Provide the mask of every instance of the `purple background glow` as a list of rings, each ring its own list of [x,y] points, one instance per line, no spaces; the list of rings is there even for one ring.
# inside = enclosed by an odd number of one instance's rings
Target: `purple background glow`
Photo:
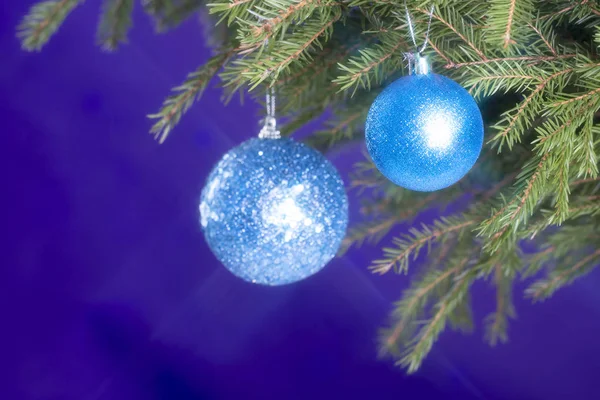
[[[211,88],[161,147],[146,133],[151,123],[144,116],[157,110],[167,93],[208,56],[197,20],[191,20],[170,33],[154,36],[152,24],[136,1],[135,22],[129,44],[114,54],[103,53],[94,43],[99,2],[89,1],[75,11],[41,54],[21,53],[13,30],[32,1],[4,1],[0,18],[0,113],[3,139],[0,160],[4,177],[0,290],[0,352],[2,363],[0,399],[72,400],[304,399],[579,399],[598,399],[600,390],[600,271],[596,271],[541,305],[522,300],[520,284],[515,293],[518,319],[510,325],[511,342],[491,349],[482,340],[481,319],[493,310],[494,291],[487,282],[474,287],[475,316],[478,322],[473,336],[446,331],[419,373],[408,377],[388,361],[376,360],[375,334],[408,281],[404,275],[373,276],[365,269],[372,258],[380,256],[380,250],[366,246],[332,262],[324,271],[299,284],[271,289],[244,283],[222,268],[206,246],[196,220],[199,192],[212,165],[230,148],[257,133],[259,109],[253,104],[222,106],[219,89]],[[352,145],[329,156],[346,178],[353,163],[361,157],[359,147]]]

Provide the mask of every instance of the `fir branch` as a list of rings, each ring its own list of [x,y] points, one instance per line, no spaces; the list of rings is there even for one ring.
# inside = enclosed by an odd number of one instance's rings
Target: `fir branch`
[[[547,278],[539,280],[533,284],[525,291],[526,295],[536,301],[544,300],[552,295],[558,289],[565,286],[588,272],[595,262],[599,261],[600,255],[600,249],[596,250],[571,267],[560,270],[554,270]]]
[[[338,49],[340,44],[332,43],[321,52],[315,56],[312,64],[303,65],[297,72],[293,72],[281,78],[276,85],[282,89],[282,93],[285,97],[285,102],[281,108],[284,112],[309,106],[317,101],[323,102],[324,106],[328,106],[330,101],[335,102],[346,98],[344,94],[337,91],[336,84],[331,81],[336,73],[336,65],[358,49],[368,44],[371,40],[356,42],[351,46]],[[324,145],[326,149],[336,142],[338,136],[325,135],[314,139],[320,145]],[[350,139],[351,134],[339,136],[339,139]],[[332,48],[337,48],[336,52],[332,54]],[[361,103],[360,110],[366,112]]]
[[[464,218],[446,218],[442,217],[431,226],[423,225],[421,230],[415,228],[411,229],[409,234],[393,239],[394,248],[384,248],[384,258],[373,261],[369,269],[378,274],[384,274],[395,268],[399,274],[408,270],[408,264],[411,254],[415,259],[423,246],[448,235],[455,232],[459,232],[464,229],[477,223],[477,221]]]
[[[506,48],[510,45],[508,44],[514,43],[514,40],[511,41],[511,30],[513,23],[514,16],[516,4],[517,0],[511,0],[510,2],[510,6],[508,12],[508,20],[506,26],[506,30],[503,39],[503,47]]]
[[[428,321],[424,325],[417,335],[415,339],[407,349],[404,356],[399,363],[407,368],[407,373],[413,373],[419,368],[422,362],[445,327],[448,320],[452,314],[462,303],[468,295],[468,290],[475,277],[475,268],[464,272],[457,277],[451,290],[435,305],[437,310],[433,317]]]
[[[295,29],[295,41],[284,40],[275,42],[270,48],[268,52],[258,52],[242,58],[235,61],[232,66],[228,67],[221,76],[228,81],[228,85],[236,84],[237,87],[247,83],[251,91],[267,79],[274,81],[294,63],[298,67],[308,64],[313,61],[312,53],[317,48],[322,50],[324,42],[328,41],[333,31],[333,24],[342,16],[338,8],[327,13],[318,13],[315,17],[305,21],[301,26]]]
[[[456,64],[438,48],[435,44],[431,39],[432,38],[428,38],[428,43],[431,48],[443,59],[447,62],[446,63],[445,68],[453,68]]]
[[[156,24],[156,30],[160,32],[166,29],[174,27],[190,16],[198,12],[205,4],[204,0],[143,0],[144,9],[151,15],[154,17]]]
[[[336,64],[347,56],[347,52],[342,52],[333,57],[325,63],[321,64],[315,63],[306,65],[301,68],[296,72],[287,76],[280,78],[277,84],[278,88],[291,82],[308,74],[315,75],[319,75],[329,68]],[[332,52],[332,48],[325,48],[321,54],[319,55],[321,58],[325,58]],[[354,45],[357,47],[359,45]]]
[[[544,266],[548,261],[554,257],[553,255],[557,249],[553,246],[549,246],[543,250],[534,254],[528,261],[528,265],[527,269],[523,272],[522,277],[524,279],[532,276],[538,273]]]
[[[350,140],[358,136],[358,131],[362,137],[364,119],[366,119],[366,112],[363,108],[348,115],[343,115],[341,120],[336,121],[330,129],[320,130],[314,133],[310,139],[310,143],[325,151],[332,147],[333,145],[341,143],[341,141],[345,139]]]
[[[483,246],[491,252],[498,251],[498,243],[494,240],[500,238],[511,226],[515,229],[526,217],[532,213],[537,201],[543,194],[544,186],[540,181],[541,176],[545,171],[549,153],[545,153],[539,160],[536,165],[535,159],[531,161],[524,168],[522,173],[515,186],[516,192],[512,200],[486,220],[481,223],[477,229],[480,235],[485,235],[491,237],[492,241],[488,242]]]
[[[494,279],[496,287],[496,311],[486,318],[486,338],[492,346],[496,345],[499,341],[503,343],[507,341],[507,327],[509,318],[515,318],[516,314],[512,300],[512,288],[514,276],[513,274],[506,275],[500,263],[494,267]]]
[[[131,15],[133,8],[133,0],[104,0],[103,6],[103,10],[97,32],[97,42],[105,49],[111,51],[117,48],[119,43],[126,43],[127,39],[127,33],[130,28],[132,23],[131,19]]]
[[[439,197],[439,193],[430,193],[417,202],[413,205],[409,207],[402,201],[400,213],[398,215],[398,219],[405,221],[414,218],[421,212],[431,205],[431,203]]]
[[[578,6],[576,5],[578,4],[573,4],[571,5],[566,7],[553,13],[540,17],[540,20],[550,19],[554,18],[559,15],[566,13],[571,10]],[[583,1],[579,3],[585,3],[589,0],[583,0]]]
[[[597,200],[600,200],[600,196],[589,196],[584,198],[582,202],[574,205],[574,206],[569,208],[567,219],[572,219],[580,217],[584,215],[596,216],[600,214],[600,202]]]
[[[532,0],[491,0],[487,15],[485,31],[486,40],[489,45],[501,48],[505,51],[511,46],[523,48],[530,38],[528,34],[527,23],[533,19],[533,13],[535,2]]]
[[[30,51],[39,51],[47,43],[50,38],[58,29],[68,15],[83,0],[51,0],[38,3],[32,6],[27,14],[22,20],[17,29],[17,37],[21,39],[22,49]]]
[[[370,221],[360,225],[351,228],[346,236],[343,240],[338,254],[343,254],[352,246],[360,247],[365,242],[372,243],[370,244],[376,243],[382,239],[399,221],[393,217],[389,217],[384,219]]]
[[[600,178],[598,177],[594,177],[596,178],[592,178],[580,179],[575,181],[571,183],[572,186],[595,182],[600,182]]]
[[[398,54],[398,49],[405,44],[403,42],[399,42],[388,50],[381,56],[371,61],[364,67],[357,72],[352,72],[352,69],[340,63],[340,68],[347,71],[352,73],[351,75],[347,78],[343,77],[336,79],[336,83],[340,84],[340,90],[345,90],[352,86],[357,82],[363,82],[362,77],[367,75],[372,70],[380,65],[393,55]],[[364,87],[370,90],[370,80],[365,80]],[[362,58],[371,58],[367,52],[361,52]]]
[[[279,71],[286,66],[293,60],[298,58],[301,54],[315,42],[317,38],[327,31],[333,24],[335,21],[334,19],[323,26],[320,30],[316,32],[304,43],[293,52],[281,61],[273,66],[268,71],[269,74],[275,71]]]
[[[188,75],[187,79],[180,85],[173,89],[174,93],[165,100],[160,111],[154,114],[149,115],[149,118],[158,119],[151,129],[151,133],[153,133],[159,142],[163,143],[170,132],[179,121],[183,115],[202,94],[208,85],[211,79],[216,75],[218,71],[227,61],[234,51],[224,52],[210,59],[207,63]]]
[[[397,343],[399,339],[404,332],[407,325],[413,321],[415,316],[421,312],[435,289],[442,283],[460,272],[469,260],[468,256],[453,267],[443,271],[433,269],[421,279],[413,282],[412,287],[404,292],[402,300],[397,303],[394,314],[399,317],[393,326],[390,333],[386,335],[383,341],[382,352],[393,348]]]
[[[464,42],[478,55],[481,60],[487,60],[487,58],[481,50],[477,47],[473,41],[469,39],[462,33],[452,24],[448,21],[437,14],[433,12],[433,18],[437,20],[443,24],[447,27],[459,37]],[[430,12],[422,8],[416,9],[425,15],[430,16]]]
[[[539,28],[534,25],[528,22],[528,26],[537,33],[540,38],[548,48],[553,55],[553,56],[558,57],[558,54],[553,45],[548,38],[546,38],[544,34],[541,32]]]
[[[529,93],[516,109],[504,114],[503,119],[497,124],[492,127],[501,131],[493,137],[492,141],[498,144],[499,152],[505,143],[511,149],[519,141],[523,131],[529,127],[533,118],[540,108],[539,99],[548,85],[555,79],[573,72],[573,68],[567,68],[554,73],[543,79],[535,88],[531,93]],[[530,103],[532,106],[530,109]]]
[[[575,97],[574,97],[561,101],[551,104],[550,107],[558,107],[566,105],[583,100],[589,100],[589,98],[596,95],[600,93],[600,87],[590,91]]]
[[[521,92],[527,89],[532,85],[540,81],[539,75],[541,71],[536,68],[528,67],[524,67],[518,64],[514,64],[505,62],[495,62],[475,68],[470,66],[469,70],[472,76],[464,81],[465,88],[468,88],[470,93],[476,98],[483,96],[490,96],[500,91],[507,93],[512,91]]]
[[[296,3],[292,2],[284,8],[279,11],[274,17],[270,18],[260,19],[259,25],[252,28],[252,33],[255,38],[259,38],[261,40],[269,39],[264,37],[265,33],[270,36],[276,26],[287,20],[304,8],[307,8],[315,4],[321,5],[324,2],[320,0],[302,0]],[[278,2],[273,2],[274,5],[279,6]]]
[[[329,17],[334,15],[340,3],[329,0],[301,0],[297,1],[279,0],[267,0],[256,6],[249,12],[255,17],[255,21],[243,21],[240,33],[240,37],[243,50],[242,54],[249,54],[260,48],[272,38],[280,35],[282,41],[288,29],[292,24],[299,26],[312,17],[314,12],[319,9],[323,15]],[[326,12],[324,8],[331,8]],[[325,18],[324,21],[330,18]]]
[[[369,90],[371,89],[373,80],[376,84],[382,83],[389,74],[396,72],[397,68],[402,68],[400,61],[403,57],[403,52],[399,49],[407,49],[408,45],[399,32],[393,31],[383,32],[376,36],[380,42],[370,47],[364,48],[360,50],[358,55],[351,58],[345,63],[338,63],[339,68],[345,73],[336,78],[333,82],[338,85],[340,91],[344,91],[354,87],[354,93],[360,87]]]
[[[234,22],[249,16],[250,15],[249,10],[254,7],[257,0],[221,0],[213,3],[208,3],[207,6],[209,9],[209,14],[220,14],[221,16],[220,21],[227,20],[228,25],[232,25]]]
[[[584,12],[588,11],[595,15],[600,16],[600,11],[594,8],[590,0],[582,0],[578,2],[574,2],[569,6],[565,7],[555,12],[548,14],[539,18],[542,20],[551,20],[558,19],[565,15],[575,17],[579,14],[578,9],[582,10],[585,6]]]
[[[518,56],[514,57],[494,58],[489,58],[484,60],[464,62],[460,63],[451,63],[444,66],[447,69],[455,69],[472,66],[489,64],[496,62],[519,61],[517,62],[523,61],[527,62],[532,65],[544,62],[560,60],[561,59],[566,59],[576,57],[576,54],[563,54],[565,55],[551,56]]]

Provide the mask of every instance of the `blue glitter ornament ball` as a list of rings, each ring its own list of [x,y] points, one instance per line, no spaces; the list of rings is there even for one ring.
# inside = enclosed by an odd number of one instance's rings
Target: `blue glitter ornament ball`
[[[480,111],[475,101],[465,89],[451,79],[432,73],[424,73],[400,78],[391,84],[378,95],[371,107],[368,114],[365,131],[367,147],[374,163],[381,173],[394,183],[408,189],[418,191],[433,191],[450,186],[462,178],[474,165],[480,153],[483,142],[483,123]]]
[[[247,141],[228,152],[213,169],[201,194],[200,209],[201,226],[208,244],[215,255],[233,274],[247,281],[268,285],[283,285],[307,278],[322,269],[335,255],[345,234],[348,218],[348,202],[342,181],[335,167],[320,153],[305,145],[286,138],[274,139],[262,139],[254,138]]]

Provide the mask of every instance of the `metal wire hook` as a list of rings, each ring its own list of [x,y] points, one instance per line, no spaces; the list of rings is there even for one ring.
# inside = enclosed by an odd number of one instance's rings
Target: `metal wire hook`
[[[425,49],[427,45],[430,32],[434,8],[436,6],[432,5],[429,14],[429,19],[427,29],[423,45],[420,50],[416,40],[412,19],[409,12],[406,0],[404,2],[407,21],[408,27],[415,49],[418,54],[422,53]]]

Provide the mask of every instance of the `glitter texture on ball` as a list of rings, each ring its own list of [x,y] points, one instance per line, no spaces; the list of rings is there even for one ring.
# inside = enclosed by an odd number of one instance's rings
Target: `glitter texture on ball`
[[[480,153],[483,143],[483,123],[480,111],[475,101],[465,89],[451,79],[431,73],[406,76],[397,80],[381,92],[370,108],[366,123],[365,133],[367,148],[375,165],[383,175],[396,184],[408,189],[418,191],[435,191],[449,186],[460,180],[474,165]]]
[[[335,255],[345,234],[348,217],[348,202],[342,181],[335,167],[320,153],[305,145],[286,138],[276,139],[262,139],[254,138],[247,141],[228,152],[213,169],[201,194],[200,209],[200,223],[209,246],[217,258],[235,275],[247,281],[268,285],[283,285],[307,278],[322,269]]]

